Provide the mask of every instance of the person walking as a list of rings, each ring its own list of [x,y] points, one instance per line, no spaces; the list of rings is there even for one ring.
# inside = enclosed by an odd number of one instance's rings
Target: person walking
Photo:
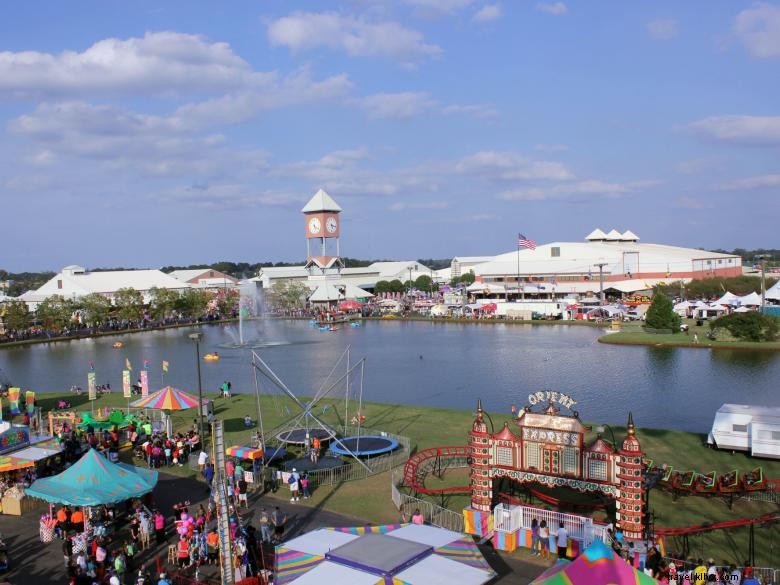
[[[276,506],[271,516],[271,520],[274,526],[274,536],[272,542],[276,544],[281,543],[284,535],[285,525],[287,519],[286,515],[282,512],[278,506]]]
[[[259,523],[260,525],[261,535],[261,539],[264,544],[271,542],[272,538],[271,523],[271,519],[265,507],[261,508]]]
[[[568,533],[565,528],[563,522],[559,522],[559,527],[556,533],[557,543],[557,553],[559,559],[565,559],[567,555],[568,541]]]
[[[531,525],[531,533],[532,539],[531,548],[532,554],[539,557],[540,553],[539,523],[536,518],[533,518]]]
[[[546,520],[542,520],[539,525],[539,538],[541,545],[541,554],[542,558],[549,560],[550,558],[550,538],[549,529],[547,525]]]
[[[156,510],[153,519],[156,537],[157,544],[161,544],[165,542],[165,519],[159,510]]]

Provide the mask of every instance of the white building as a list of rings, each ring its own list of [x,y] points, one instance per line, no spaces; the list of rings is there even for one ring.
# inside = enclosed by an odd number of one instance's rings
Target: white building
[[[219,271],[209,268],[204,269],[192,269],[174,270],[168,275],[182,282],[189,284],[194,287],[212,290],[237,287],[239,280]]]
[[[536,294],[550,298],[577,295],[592,295],[600,290],[602,279],[604,290],[622,293],[630,293],[650,289],[659,284],[718,276],[729,277],[742,275],[741,257],[676,246],[638,242],[640,238],[628,230],[622,234],[613,229],[608,233],[596,229],[582,242],[556,242],[540,245],[534,249],[524,248],[498,255],[489,261],[477,264],[473,267],[477,282],[503,287],[509,295]]]
[[[450,269],[450,280],[462,276],[462,275],[474,270],[476,266],[492,261],[496,257],[492,256],[461,256],[452,258]]]
[[[135,270],[91,272],[80,266],[72,265],[66,267],[38,289],[23,294],[19,298],[27,303],[30,310],[35,310],[40,303],[46,298],[53,295],[60,295],[68,299],[75,299],[89,294],[96,293],[112,299],[117,291],[122,288],[132,288],[138,291],[143,295],[145,304],[151,301],[149,290],[153,288],[162,288],[180,291],[191,288],[190,284],[181,281],[158,270]]]

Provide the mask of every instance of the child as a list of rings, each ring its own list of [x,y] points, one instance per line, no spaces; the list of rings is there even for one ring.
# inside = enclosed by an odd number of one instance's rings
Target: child
[[[309,486],[309,482],[308,473],[305,471],[300,480],[300,487],[302,491],[304,499],[308,499],[310,497]]]

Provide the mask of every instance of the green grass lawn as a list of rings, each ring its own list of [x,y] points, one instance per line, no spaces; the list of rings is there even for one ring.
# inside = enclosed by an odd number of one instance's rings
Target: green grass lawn
[[[695,320],[685,319],[690,329],[687,333],[682,332],[674,334],[660,334],[648,333],[643,330],[641,322],[621,323],[621,332],[609,333],[600,337],[598,341],[602,343],[614,344],[704,348],[721,349],[743,349],[776,351],[780,350],[780,341],[770,342],[722,341],[708,339],[705,334],[710,330],[707,324],[701,327],[697,326]],[[698,343],[694,343],[694,334],[698,334]]]
[[[364,402],[362,411],[366,418],[364,426],[410,437],[413,449],[450,445],[465,445],[474,413],[462,410]],[[741,453],[733,454],[706,448],[706,435],[668,430],[638,428],[637,434],[645,453],[657,463],[672,465],[674,469],[725,472],[736,468],[743,472],[761,465],[767,478],[780,478],[780,461],[756,460]],[[303,505],[321,507],[376,523],[397,521],[398,515],[390,499],[390,473],[384,473],[363,480],[319,488]],[[651,504],[658,526],[685,526],[736,518],[759,516],[780,510],[775,504],[737,501],[732,510],[721,500],[689,496],[673,501],[671,495],[653,489]],[[251,431],[244,427],[243,418],[247,413],[256,420],[257,406],[255,396],[235,395],[231,400],[214,398],[216,416],[224,421],[227,445],[248,443]],[[747,529],[691,538],[691,543],[712,550],[705,556],[745,555],[747,548]],[[290,399],[264,395],[260,399],[266,434],[298,412]],[[344,403],[338,400],[325,400],[316,407],[316,414],[333,426],[343,425]],[[65,394],[39,394],[38,403],[47,411],[60,399],[70,400],[75,409],[91,410],[85,395],[79,397]],[[466,470],[449,470],[440,478],[429,476],[426,484],[430,487],[445,487],[468,484]],[[770,541],[780,545],[780,528],[776,525],[770,528],[758,528],[756,541],[766,545],[765,555],[774,554],[768,549]],[[127,401],[118,393],[96,399],[94,407],[127,407]],[[467,496],[450,496],[443,500],[438,496],[429,499],[457,511],[469,502]],[[175,428],[189,428],[195,416],[194,410],[173,414]],[[511,413],[490,413],[497,432],[511,417]],[[616,440],[621,441],[625,434],[625,428],[613,426]],[[173,467],[171,472],[185,475],[194,473],[186,467]],[[356,404],[349,404],[349,418],[355,414]],[[772,556],[760,556],[768,564]],[[596,436],[591,432],[588,441]]]

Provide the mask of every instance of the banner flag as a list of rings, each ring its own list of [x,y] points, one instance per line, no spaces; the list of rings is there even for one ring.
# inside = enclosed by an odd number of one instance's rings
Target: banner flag
[[[96,379],[96,375],[94,371],[90,371],[88,374],[88,400],[94,400],[97,398]]]
[[[142,397],[146,397],[149,393],[148,372],[147,370],[142,370],[140,374],[141,382],[141,389]]]
[[[123,390],[123,396],[129,399],[132,395],[131,381],[130,374],[130,370],[126,369],[122,372]]]
[[[125,363],[125,367],[128,371],[132,371],[131,363],[129,359],[130,358],[126,358]]]
[[[162,370],[164,373],[168,373],[169,369],[169,362],[165,360],[163,360],[162,363]]]

